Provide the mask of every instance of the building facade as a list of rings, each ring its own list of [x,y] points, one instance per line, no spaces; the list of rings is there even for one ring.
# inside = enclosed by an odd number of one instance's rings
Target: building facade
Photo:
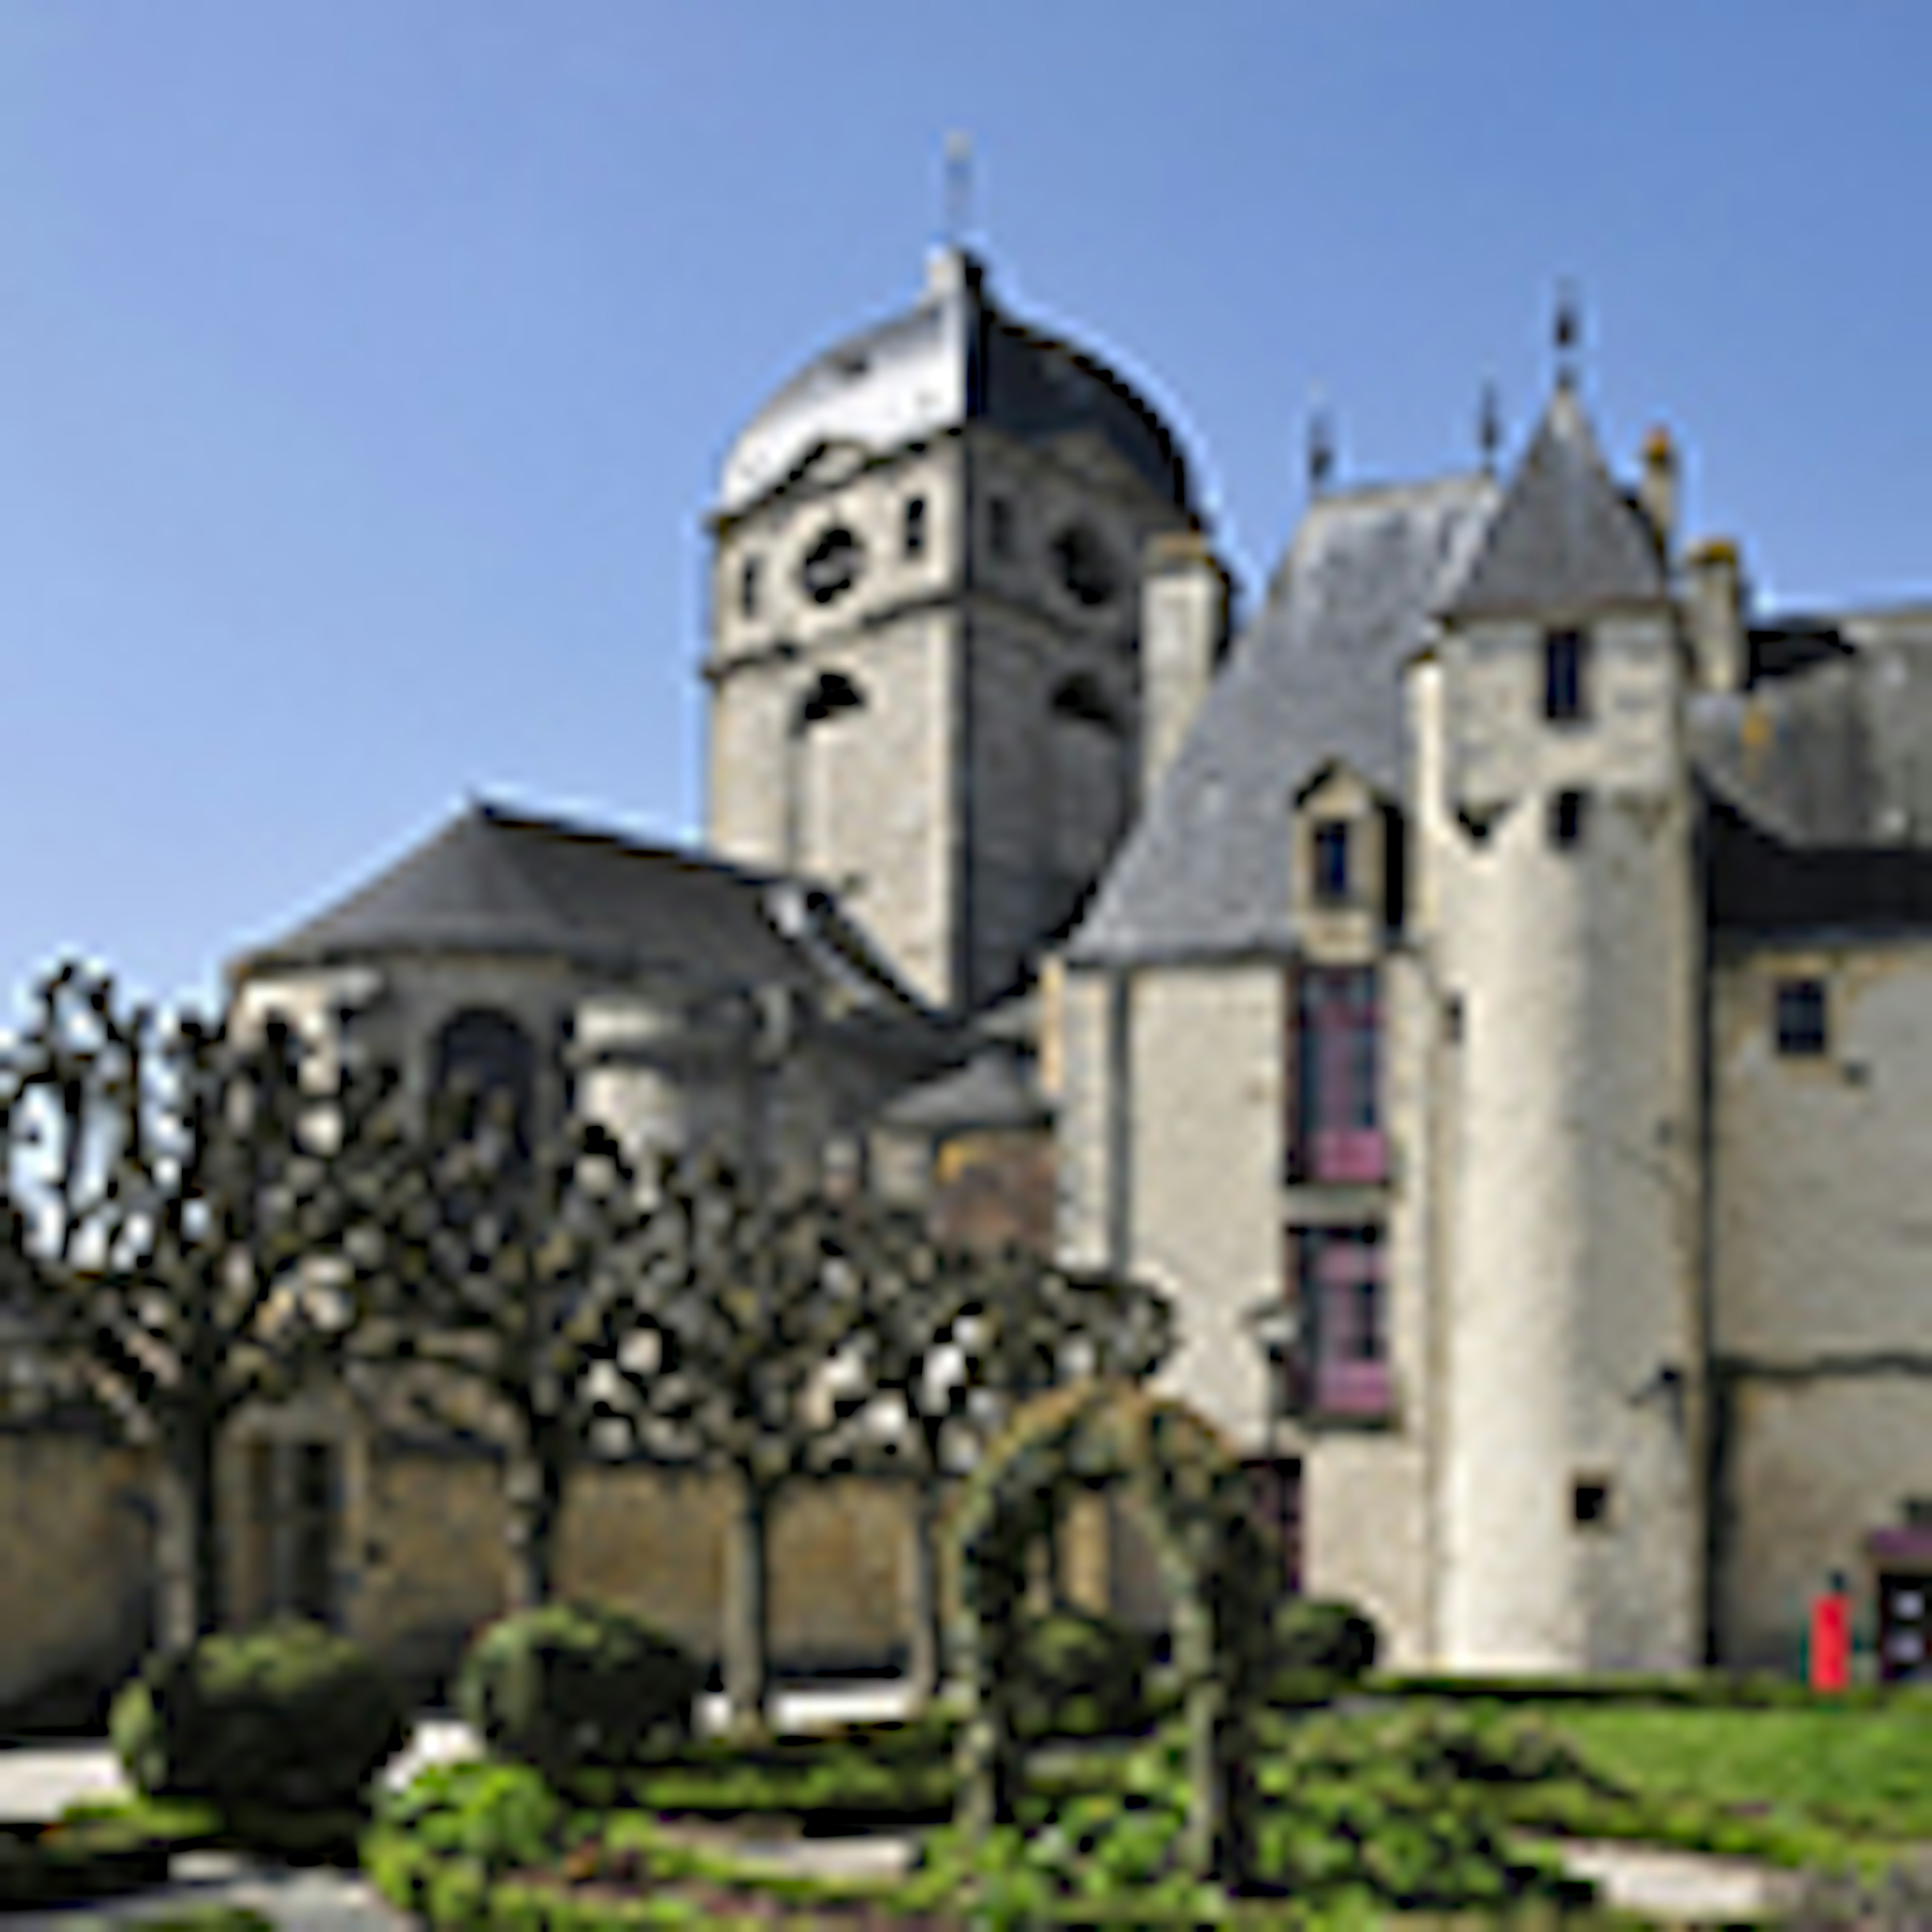
[[[1514,472],[1319,495],[1078,932],[1058,979],[1061,1239],[1072,1255],[1147,1274],[1180,1300],[1184,1342],[1164,1379],[1297,1487],[1304,1586],[1370,1608],[1399,1666],[1468,1671],[1670,1670],[1702,1663],[1796,1668],[1810,1598],[1843,1576],[1887,1675],[1913,1674],[1923,1655],[1932,1325],[1906,1180],[1932,1102],[1932,862],[1923,830],[1932,608],[1783,618],[1750,612],[1734,545],[1679,546],[1675,452],[1654,436],[1630,486],[1612,476],[1574,388],[1561,382]]]
[[[238,1007],[360,1029],[424,1091],[460,1070],[507,1084],[536,1116],[593,1112],[640,1154],[710,1142],[777,1178],[844,1162],[969,1239],[1052,1240],[1068,1263],[1136,1274],[1174,1297],[1181,1345],[1160,1381],[1222,1431],[1282,1532],[1282,1586],[1362,1603],[1400,1667],[1533,1672],[1795,1665],[1810,1597],[1842,1572],[1888,1675],[1916,1672],[1932,1628],[1932,1304],[1916,1186],[1932,1148],[1932,604],[1797,614],[1755,610],[1736,545],[1682,540],[1676,451],[1659,434],[1620,480],[1567,378],[1509,466],[1366,488],[1318,488],[1253,614],[1238,626],[1178,439],[1142,394],[1094,356],[1015,320],[970,256],[940,251],[912,308],[814,358],[730,443],[710,520],[707,849],[686,852],[476,806],[351,898],[233,967]],[[492,1472],[432,1443],[382,1439],[323,1399],[237,1431],[239,1601],[308,1604],[429,1668],[501,1602]],[[910,1609],[908,1497],[878,1486],[815,1496],[780,1530],[776,1581],[781,1656],[879,1660],[901,1648]],[[565,1583],[618,1594],[706,1650],[722,1591],[722,1501],[687,1476],[612,1468],[587,1481],[566,1528]],[[1076,1594],[1157,1628],[1167,1606],[1131,1521],[1082,1515]]]

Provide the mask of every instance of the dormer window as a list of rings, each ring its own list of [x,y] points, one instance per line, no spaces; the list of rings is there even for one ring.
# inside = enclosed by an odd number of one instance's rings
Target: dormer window
[[[1551,632],[1544,638],[1544,716],[1551,722],[1577,723],[1588,717],[1587,681],[1589,643],[1586,632],[1574,629]]]
[[[1350,859],[1350,826],[1346,820],[1324,820],[1315,824],[1312,834],[1312,892],[1317,904],[1334,906],[1346,903],[1351,897]]]

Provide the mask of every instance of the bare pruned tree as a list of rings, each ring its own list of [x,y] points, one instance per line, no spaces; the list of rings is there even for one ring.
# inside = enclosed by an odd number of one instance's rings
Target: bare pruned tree
[[[14,1317],[10,1354],[44,1394],[80,1400],[159,1451],[162,1476],[160,1640],[176,1648],[220,1625],[223,1609],[216,1457],[227,1426],[250,1403],[282,1399],[334,1359],[354,1322],[358,1271],[348,1255],[368,1174],[361,1160],[385,1149],[392,1082],[382,1072],[324,1064],[283,1024],[238,1030],[190,1017],[170,1020],[118,996],[112,976],[68,962],[36,986],[34,1018],[0,1049],[0,1284]]]

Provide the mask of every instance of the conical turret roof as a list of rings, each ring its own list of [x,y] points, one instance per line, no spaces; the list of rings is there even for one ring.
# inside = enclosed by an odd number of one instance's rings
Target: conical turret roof
[[[1468,573],[1444,614],[1451,622],[1504,616],[1580,616],[1606,609],[1655,605],[1668,601],[1669,587],[1664,557],[1652,529],[1610,476],[1582,404],[1571,388],[1563,384],[1553,396]]]

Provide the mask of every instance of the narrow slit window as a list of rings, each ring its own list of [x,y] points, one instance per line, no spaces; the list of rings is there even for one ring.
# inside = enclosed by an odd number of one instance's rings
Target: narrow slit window
[[[923,554],[926,541],[926,501],[922,496],[909,499],[904,506],[903,530],[903,553],[908,559]]]
[[[1588,798],[1586,794],[1576,790],[1566,790],[1558,793],[1550,802],[1550,835],[1551,844],[1558,848],[1573,848],[1582,843],[1587,816]]]
[[[1569,723],[1582,722],[1588,716],[1587,681],[1588,652],[1587,634],[1580,630],[1551,632],[1544,639],[1544,715],[1551,722]]]
[[[746,560],[742,569],[740,586],[740,602],[741,615],[746,618],[754,618],[758,615],[760,598],[760,573],[758,560],[753,558]]]

